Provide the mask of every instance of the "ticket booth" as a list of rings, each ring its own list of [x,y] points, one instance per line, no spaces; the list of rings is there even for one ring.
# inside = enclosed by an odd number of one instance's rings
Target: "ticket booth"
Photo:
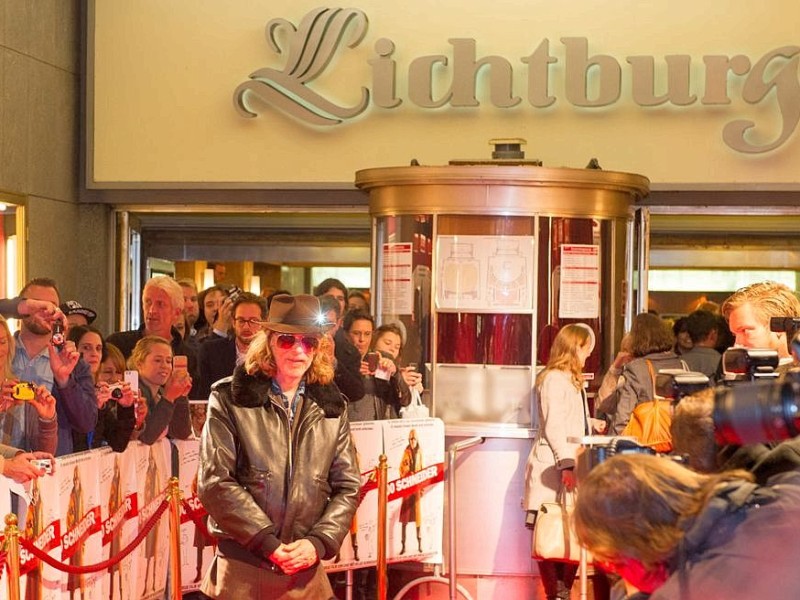
[[[641,271],[642,236],[635,223],[635,202],[650,192],[646,176],[591,168],[550,168],[517,155],[490,161],[452,161],[449,165],[372,168],[356,172],[356,186],[368,193],[372,225],[373,310],[378,323],[397,322],[407,335],[401,361],[415,364],[424,375],[425,399],[435,416],[445,420],[447,443],[478,435],[487,441],[462,454],[456,470],[458,497],[456,520],[459,581],[470,577],[481,598],[497,593],[528,594],[537,567],[530,557],[530,532],[525,529],[522,507],[524,466],[537,424],[534,391],[536,374],[546,363],[553,336],[567,323],[584,322],[591,326],[598,339],[585,373],[590,393],[597,388],[629,318],[642,305],[635,280]]]

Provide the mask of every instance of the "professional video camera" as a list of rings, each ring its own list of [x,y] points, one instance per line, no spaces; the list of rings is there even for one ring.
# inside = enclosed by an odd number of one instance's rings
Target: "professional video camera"
[[[757,380],[738,384],[731,387],[718,387],[714,399],[714,427],[719,444],[751,444],[763,442],[776,442],[793,438],[800,434],[800,370],[795,369],[787,372],[783,378],[778,380]],[[791,342],[794,347],[800,347],[800,334],[796,334]]]
[[[727,349],[722,355],[723,381],[727,384],[764,379],[773,379],[778,377],[777,368],[779,363],[778,350],[735,347]]]

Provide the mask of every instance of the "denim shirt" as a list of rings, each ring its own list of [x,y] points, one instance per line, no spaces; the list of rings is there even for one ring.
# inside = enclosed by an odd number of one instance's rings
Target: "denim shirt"
[[[80,358],[68,379],[65,387],[61,388],[55,383],[47,347],[35,356],[30,357],[19,337],[19,332],[15,332],[16,349],[12,364],[12,368],[16,376],[22,381],[29,381],[37,385],[43,385],[50,390],[56,401],[56,416],[58,423],[58,440],[55,454],[59,456],[71,453],[73,449],[72,432],[89,433],[95,428],[97,420],[97,405],[94,381],[88,364]],[[30,431],[32,424],[23,422],[32,415],[31,411],[23,411],[19,414],[23,417],[18,434],[21,438],[26,430]],[[24,448],[31,443],[27,444],[19,446]]]

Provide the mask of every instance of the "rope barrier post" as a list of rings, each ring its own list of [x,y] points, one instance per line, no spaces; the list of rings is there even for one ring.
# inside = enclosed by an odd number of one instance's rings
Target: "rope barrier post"
[[[448,569],[449,587],[449,600],[457,600],[458,591],[457,580],[456,537],[457,530],[456,525],[456,461],[458,453],[478,444],[484,443],[484,437],[472,437],[452,444],[449,448],[448,465],[447,475],[448,479],[448,539],[449,565]]]
[[[5,543],[7,554],[7,574],[8,580],[7,587],[9,600],[20,600],[20,558],[19,537],[18,520],[16,514],[11,513],[5,516]]]
[[[386,600],[387,594],[387,512],[388,497],[387,458],[385,454],[380,454],[377,477],[378,481],[378,527],[377,538],[378,546],[377,569],[377,600]]]
[[[179,600],[183,597],[181,588],[182,582],[181,571],[180,538],[181,517],[180,510],[182,495],[177,477],[172,477],[169,482],[167,495],[169,500],[170,510],[170,564],[171,600]]]

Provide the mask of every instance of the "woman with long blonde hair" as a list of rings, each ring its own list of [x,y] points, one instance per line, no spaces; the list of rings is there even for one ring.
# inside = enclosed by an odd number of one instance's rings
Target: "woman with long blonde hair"
[[[534,527],[536,515],[542,503],[556,501],[560,494],[573,491],[575,487],[574,469],[578,443],[569,440],[590,434],[592,430],[583,384],[582,370],[595,345],[595,334],[586,324],[568,324],[560,330],[553,342],[547,366],[537,378],[536,386],[539,411],[539,426],[526,467],[526,482],[524,506],[528,513],[527,524]],[[578,566],[539,559],[538,564],[547,600],[567,600]]]

